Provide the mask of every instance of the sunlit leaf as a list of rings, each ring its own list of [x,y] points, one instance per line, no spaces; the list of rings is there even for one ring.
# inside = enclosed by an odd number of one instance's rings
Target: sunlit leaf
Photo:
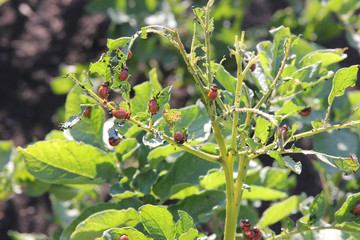
[[[139,208],[140,219],[146,230],[152,237],[158,240],[168,240],[175,239],[176,233],[176,227],[173,221],[173,217],[169,211],[163,207],[150,205],[145,205]]]
[[[348,68],[343,68],[336,72],[336,73],[333,79],[333,84],[332,89],[329,95],[328,100],[329,105],[331,105],[335,97],[336,97],[340,96],[344,94],[346,88],[355,86],[357,79],[357,74],[359,67],[358,65],[354,65]]]
[[[323,49],[321,50],[317,50],[310,53],[303,57],[300,62],[302,67],[315,64],[321,61],[322,63],[322,67],[326,67],[331,64],[341,61],[347,57],[347,55],[343,53],[345,49]]]
[[[263,144],[267,141],[271,124],[270,122],[263,118],[259,116],[256,122],[255,132],[255,136],[259,138]]]
[[[246,199],[257,200],[255,199],[267,201],[278,199],[282,199],[287,197],[288,195],[284,192],[282,192],[278,190],[273,189],[260,186],[251,185],[249,190],[245,190],[243,193],[243,199]]]
[[[154,239],[146,236],[142,233],[137,230],[137,229],[129,227],[125,227],[123,228],[112,228],[103,232],[103,234],[101,238],[97,238],[97,240],[110,240],[119,239],[122,235],[126,235],[129,239],[144,240],[152,240]]]
[[[291,197],[278,203],[276,203],[271,206],[263,213],[262,217],[257,224],[260,228],[263,228],[270,225],[275,223],[285,218],[290,215],[293,211],[294,210],[298,208],[298,205],[301,200],[302,196],[293,196]]]
[[[130,42],[131,38],[132,37],[120,37],[122,38],[114,39],[108,39],[107,42],[107,46],[110,51],[119,49],[119,47],[124,47]]]
[[[359,226],[360,222],[360,215],[353,214],[352,212],[355,206],[359,203],[360,203],[360,193],[356,193],[349,196],[348,196],[346,200],[340,208],[335,214],[335,219],[336,223],[350,222],[354,222],[358,224]]]
[[[76,227],[75,231],[71,234],[70,239],[79,240],[93,239],[97,237],[101,237],[103,232],[109,228],[120,227],[133,227],[137,225],[140,221],[139,216],[135,209],[130,208],[126,210],[120,210],[110,209],[95,213],[90,216],[83,221]]]
[[[107,154],[92,146],[70,141],[60,141],[56,140],[47,142],[41,141],[25,149],[19,148],[19,154],[25,161],[27,169],[30,173],[40,180],[49,183],[70,183],[74,184],[95,183],[102,183],[111,180],[116,174],[115,160],[113,156]]]

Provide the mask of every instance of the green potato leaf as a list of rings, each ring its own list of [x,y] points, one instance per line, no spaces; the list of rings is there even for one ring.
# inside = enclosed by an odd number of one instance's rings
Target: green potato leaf
[[[140,219],[146,230],[152,237],[158,240],[171,240],[175,239],[176,233],[176,227],[173,221],[173,217],[167,209],[163,207],[150,205],[145,205],[141,207],[140,206],[139,211]]]
[[[116,176],[116,168],[115,163],[116,159],[111,155],[107,154],[92,146],[72,141],[62,141],[57,140],[53,141],[40,141],[33,145],[30,145],[27,149],[20,148],[18,149],[20,157],[25,161],[26,167],[30,174],[31,174],[41,181],[49,183],[68,184],[102,183],[109,181]]]

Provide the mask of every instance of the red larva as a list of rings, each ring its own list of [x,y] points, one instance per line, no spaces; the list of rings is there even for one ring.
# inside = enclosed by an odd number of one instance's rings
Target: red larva
[[[299,112],[300,115],[304,117],[309,116],[310,115],[312,110],[311,107],[308,107],[304,109]]]
[[[218,85],[214,84],[211,89],[209,93],[208,92],[208,96],[211,100],[215,100],[217,97],[218,93],[217,89],[218,90],[217,86]]]
[[[111,146],[115,146],[119,144],[121,140],[121,138],[117,138],[109,137],[108,141]]]
[[[243,232],[247,232],[250,231],[251,226],[251,222],[247,219],[243,219],[245,220],[241,220],[240,225],[240,227]]]
[[[90,107],[86,107],[84,112],[83,115],[84,117],[89,118],[90,117],[91,109]]]
[[[108,85],[109,84],[103,83],[100,87],[98,92],[100,97],[103,99],[107,99],[108,95],[109,97],[109,92]]]
[[[130,118],[130,114],[126,112],[127,111],[121,108],[118,110],[113,110],[112,113],[115,118],[120,119],[128,119]]]
[[[181,132],[177,132],[174,134],[174,138],[176,142],[181,144],[185,142],[186,140],[187,142],[187,137]]]
[[[288,126],[287,125],[283,125],[280,129],[278,133],[279,138],[280,136],[280,132],[281,134],[283,139],[285,140],[287,137]]]
[[[295,84],[300,83],[302,82],[298,79],[294,79],[292,83]]]
[[[126,67],[124,67],[122,71],[120,73],[118,77],[119,80],[121,81],[125,81],[128,77],[128,68]]]
[[[123,235],[118,239],[121,240],[129,240],[128,236],[127,235]]]
[[[260,240],[262,236],[262,235],[261,231],[258,228],[254,227],[256,228],[251,228],[249,232],[246,233],[246,236],[248,240]]]
[[[254,72],[256,67],[256,64],[255,63],[251,65],[250,68],[251,71]],[[249,63],[249,60],[246,60],[246,63]]]
[[[358,215],[360,214],[360,203],[359,203],[353,208],[352,212],[353,214]]]
[[[132,55],[132,51],[130,50],[129,50],[127,59],[131,59],[133,54]]]
[[[149,110],[152,114],[156,114],[158,112],[159,108],[158,104],[155,98],[151,98],[149,101],[149,105],[148,106]]]

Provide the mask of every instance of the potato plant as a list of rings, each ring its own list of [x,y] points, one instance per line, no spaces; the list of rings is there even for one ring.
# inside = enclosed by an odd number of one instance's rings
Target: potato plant
[[[178,30],[160,26],[146,26],[130,37],[108,39],[106,52],[82,74],[69,73],[66,77],[77,83],[68,95],[65,106],[68,121],[61,125],[62,131],[52,131],[44,141],[39,141],[24,148],[19,147],[11,162],[2,161],[2,170],[6,164],[12,164],[14,170],[4,170],[1,177],[22,173],[22,182],[27,184],[28,192],[36,196],[49,191],[57,223],[64,229],[57,239],[113,239],[177,239],[181,240],[204,239],[289,239],[294,236],[300,239],[312,239],[336,230],[338,239],[359,238],[360,224],[360,193],[344,193],[337,185],[338,197],[331,193],[331,186],[324,184],[324,191],[314,198],[304,195],[288,195],[296,180],[291,173],[301,174],[302,164],[292,159],[293,154],[311,155],[319,159],[318,168],[325,178],[333,172],[352,176],[359,167],[356,155],[349,151],[357,151],[360,122],[357,108],[348,107],[339,113],[336,101],[344,96],[346,88],[355,86],[359,65],[336,69],[336,63],[346,58],[345,49],[317,49],[299,36],[291,34],[290,29],[282,26],[271,30],[272,40],[258,43],[255,51],[247,51],[245,44],[245,32],[235,37],[233,46],[223,46],[229,49],[229,55],[217,62],[212,58],[211,39],[214,28],[211,10],[214,1],[210,0],[204,8],[194,8],[194,31],[190,46],[183,46]],[[174,110],[169,104],[172,87],[161,88],[156,69],[149,71],[149,81],[133,87],[134,97],[131,92],[132,88],[128,81],[134,69],[126,68],[131,56],[142,53],[131,52],[132,46],[141,38],[144,45],[147,38],[158,36],[165,39],[175,48],[186,65],[200,94],[197,104]],[[303,150],[296,145],[297,141],[310,137],[314,139],[314,150]],[[342,153],[331,147],[342,143],[344,136],[353,141],[355,147],[342,147]],[[254,208],[260,201],[273,201],[260,217]],[[275,160],[271,167],[264,167],[258,159],[266,155]],[[222,66],[223,61],[231,61],[237,69],[233,75]],[[268,227],[280,221],[283,227],[277,235]],[[288,217],[297,210],[303,216],[295,223]],[[212,223],[211,235],[202,229],[207,221]],[[121,101],[110,101],[115,94]],[[114,117],[105,121],[107,112]],[[3,147],[7,153],[11,153],[11,147]],[[13,190],[3,191],[3,198]]]

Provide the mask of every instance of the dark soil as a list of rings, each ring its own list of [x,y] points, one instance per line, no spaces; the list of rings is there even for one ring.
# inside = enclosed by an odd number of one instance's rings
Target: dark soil
[[[49,84],[52,78],[59,76],[59,65],[93,61],[105,50],[107,31],[110,21],[103,15],[90,15],[85,10],[85,5],[89,0],[11,0],[0,6],[0,74],[1,78],[0,99],[0,140],[13,140],[16,146],[23,146],[37,139],[42,139],[50,130],[58,128],[51,120],[56,110],[64,104],[66,96],[53,95]],[[58,227],[51,220],[51,208],[48,195],[32,198],[24,194],[20,194],[0,203],[0,240],[7,240],[7,230],[15,230],[21,232],[37,232],[49,235]],[[272,13],[286,5],[287,1],[256,0],[251,4],[244,20],[244,24],[246,28],[256,25],[267,25]],[[314,187],[313,181],[318,178],[310,161],[302,161],[304,169],[298,180],[302,184],[297,187],[296,194],[304,191],[312,195],[316,194],[321,190],[318,186]],[[184,88],[173,93],[172,99],[182,99],[183,105],[188,96]],[[345,42],[342,38],[336,40]],[[309,179],[312,183],[308,184]]]
[[[56,128],[51,119],[57,109],[65,104],[65,96],[54,95],[49,87],[50,80],[59,75],[59,65],[64,64],[72,64],[83,62],[94,61],[105,48],[109,21],[104,15],[91,15],[85,12],[85,5],[88,0],[33,0],[25,1],[11,0],[0,6],[0,74],[1,78],[0,99],[0,140],[13,140],[16,146],[23,145],[37,139],[42,139],[51,130]],[[51,206],[47,195],[36,198],[31,198],[23,194],[14,195],[9,199],[0,203],[0,240],[8,240],[7,231],[11,229],[21,232],[37,232],[49,235],[58,227],[51,220]]]

